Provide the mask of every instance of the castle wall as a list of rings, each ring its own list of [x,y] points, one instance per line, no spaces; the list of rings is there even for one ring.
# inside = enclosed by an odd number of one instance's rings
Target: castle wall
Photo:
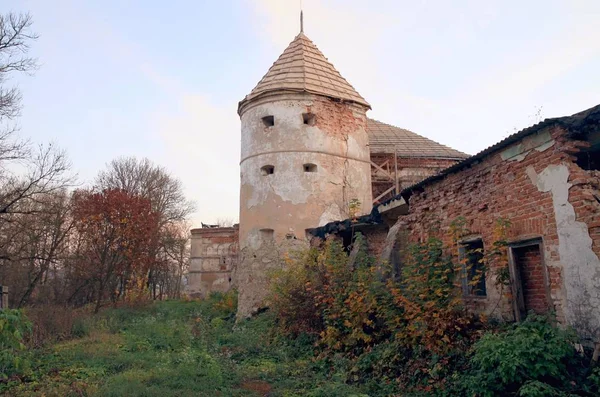
[[[237,227],[207,228],[191,229],[191,260],[186,291],[189,296],[196,297],[205,297],[212,292],[226,292],[232,287],[232,273],[238,265],[238,228]]]
[[[332,221],[348,218],[352,200],[359,202],[358,215],[371,211],[371,176],[365,108],[338,102],[319,96],[289,93],[276,95],[259,100],[246,107],[241,117],[242,133],[240,215],[240,238],[241,260],[236,279],[239,289],[238,316],[245,317],[261,306],[268,290],[267,275],[269,269],[283,266],[281,256],[290,249],[307,246],[306,230]],[[263,117],[273,116],[273,126],[266,126]]]

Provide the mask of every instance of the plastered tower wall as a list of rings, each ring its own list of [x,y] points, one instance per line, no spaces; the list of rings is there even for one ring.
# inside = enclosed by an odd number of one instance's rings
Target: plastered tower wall
[[[238,317],[246,317],[261,306],[268,291],[268,270],[282,266],[282,254],[292,249],[307,245],[305,230],[348,217],[350,200],[358,200],[361,204],[358,214],[371,211],[371,170],[366,127],[366,106],[338,101],[319,95],[283,92],[261,97],[241,109],[242,136],[240,214],[240,261],[235,280],[239,288]],[[262,118],[273,116],[273,126],[267,126]]]

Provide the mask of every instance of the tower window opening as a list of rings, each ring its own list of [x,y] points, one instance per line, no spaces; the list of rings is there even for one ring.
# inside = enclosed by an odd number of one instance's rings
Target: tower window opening
[[[262,167],[261,168],[261,175],[265,176],[274,174],[274,166],[272,165],[266,165]]]
[[[317,172],[317,166],[316,164],[308,163],[303,165],[304,172],[308,172],[312,173]]]
[[[266,116],[261,118],[265,126],[266,127],[270,127],[274,126],[274,116]]]
[[[314,126],[316,123],[316,115],[312,113],[303,113],[303,121],[305,125]]]
[[[274,238],[274,229],[264,228],[259,230],[262,241],[272,241]]]

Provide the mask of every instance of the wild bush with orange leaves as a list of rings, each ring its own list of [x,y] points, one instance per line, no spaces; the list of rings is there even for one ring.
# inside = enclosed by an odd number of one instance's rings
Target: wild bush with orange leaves
[[[445,253],[441,241],[434,239],[413,246],[403,266],[401,277],[392,277],[390,267],[386,264],[379,263],[367,253],[364,238],[357,233],[352,254],[348,255],[339,241],[328,240],[320,250],[314,248],[301,255],[294,261],[289,261],[287,268],[276,273],[272,283],[271,306],[276,314],[280,331],[285,334],[295,336],[302,333],[318,334],[318,344],[329,352],[345,352],[357,355],[380,342],[392,339],[404,346],[417,346],[436,354],[444,354],[458,346],[465,349],[473,337],[474,326],[478,324],[478,319],[464,308],[461,293],[456,284],[460,282],[461,266]]]
[[[387,285],[393,296],[395,305],[402,308],[400,315],[389,318],[390,325],[395,331],[395,339],[406,346],[421,346],[432,353],[444,354],[454,349],[466,349],[475,335],[473,332],[479,322],[478,318],[465,308],[460,287],[462,265],[454,261],[452,256],[445,254],[443,245],[440,240],[433,238],[424,243],[412,246],[406,262],[403,267],[401,280],[398,282],[390,280]]]
[[[276,314],[278,328],[281,333],[291,336],[310,334],[318,337],[318,344],[327,351],[348,352],[355,354],[390,336],[382,309],[386,306],[385,301],[391,303],[391,296],[386,288],[373,258],[366,253],[366,245],[362,236],[357,234],[354,243],[354,252],[349,256],[339,241],[327,240],[321,249],[313,248],[297,255],[292,259],[288,259],[286,268],[273,274],[271,286],[270,307]]]

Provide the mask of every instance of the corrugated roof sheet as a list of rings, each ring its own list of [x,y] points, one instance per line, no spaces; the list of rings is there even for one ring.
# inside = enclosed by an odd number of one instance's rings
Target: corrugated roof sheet
[[[371,119],[367,119],[367,130],[369,137],[370,153],[394,153],[396,149],[399,157],[423,157],[432,158],[463,159],[469,157],[469,155],[456,150],[441,144],[408,130],[390,125]]]
[[[266,93],[280,90],[289,91],[306,92],[357,103],[370,108],[369,104],[340,74],[308,37],[301,32],[290,44],[252,91],[239,103],[238,111],[245,103]]]
[[[419,189],[426,185],[438,180],[444,179],[446,175],[457,172],[481,160],[487,156],[497,151],[507,147],[514,143],[547,127],[557,126],[565,129],[572,136],[584,135],[600,128],[600,104],[589,109],[569,116],[547,119],[511,135],[497,143],[470,157],[444,170],[437,174],[427,178],[420,182],[403,190],[399,195],[387,201],[388,202],[401,197],[407,199],[415,189]]]

